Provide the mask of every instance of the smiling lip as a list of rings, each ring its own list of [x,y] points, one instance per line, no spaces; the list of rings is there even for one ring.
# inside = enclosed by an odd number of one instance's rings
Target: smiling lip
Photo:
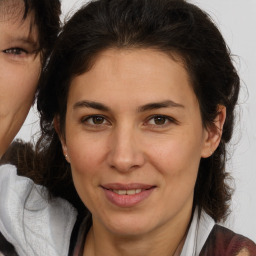
[[[112,203],[117,206],[122,207],[131,207],[141,202],[150,196],[150,195],[156,187],[156,186],[144,184],[137,183],[127,184],[111,183],[113,184],[105,184],[101,186],[107,199]]]

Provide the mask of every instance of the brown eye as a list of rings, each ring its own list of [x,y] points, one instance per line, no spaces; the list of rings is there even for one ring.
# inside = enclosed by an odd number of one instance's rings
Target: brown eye
[[[163,115],[152,115],[154,116],[149,117],[146,123],[144,123],[150,126],[148,127],[157,128],[164,128],[168,127],[173,124],[178,124],[178,121],[173,118],[169,116]]]
[[[103,124],[105,119],[103,117],[99,116],[96,116],[92,117],[92,121],[94,125],[95,124],[98,125]]]
[[[164,125],[166,122],[166,117],[161,116],[158,116],[154,117],[154,123],[157,125]]]
[[[86,117],[81,120],[83,124],[86,124],[91,126],[95,126],[108,125],[109,123],[104,116],[97,115],[94,115]]]

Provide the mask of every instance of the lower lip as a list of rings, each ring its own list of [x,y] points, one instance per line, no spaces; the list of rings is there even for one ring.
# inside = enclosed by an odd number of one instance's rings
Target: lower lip
[[[132,207],[138,204],[148,198],[153,191],[155,187],[150,188],[152,189],[143,190],[142,192],[136,194],[130,195],[120,195],[110,190],[104,189],[103,187],[104,194],[105,192],[106,197],[110,202],[119,207]]]

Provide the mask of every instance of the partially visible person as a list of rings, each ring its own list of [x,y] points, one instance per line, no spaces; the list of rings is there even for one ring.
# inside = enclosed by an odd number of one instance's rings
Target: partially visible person
[[[0,158],[19,130],[24,121],[33,102],[36,89],[41,70],[47,59],[59,31],[59,26],[60,4],[59,0],[0,0]]]
[[[40,74],[49,56],[59,31],[60,25],[60,0],[0,0],[0,158],[4,153],[20,128],[23,123],[34,100],[36,90]],[[8,241],[8,235],[1,235],[2,227],[0,221],[0,252],[6,256],[17,255],[13,246]],[[14,165],[17,160],[14,155]]]

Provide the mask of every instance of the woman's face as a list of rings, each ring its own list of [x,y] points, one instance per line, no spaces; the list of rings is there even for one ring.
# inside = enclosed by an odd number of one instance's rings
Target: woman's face
[[[174,60],[165,54],[151,49],[125,50],[109,49],[100,54],[91,70],[74,78],[71,84],[68,97],[65,130],[65,140],[62,141],[64,153],[71,166],[75,186],[82,200],[92,213],[94,224],[99,230],[121,235],[142,235],[166,227],[177,227],[189,219],[191,215],[195,182],[201,157],[206,157],[211,154],[209,132],[203,127],[198,102],[189,80],[188,74],[181,62]]]
[[[19,0],[13,1],[5,0],[0,2],[0,158],[20,128],[26,117],[32,103],[41,68],[40,57],[36,52],[38,48],[38,34],[36,25],[34,24],[32,12],[31,14],[30,12],[25,20],[22,19],[24,10],[24,6],[23,1]]]

